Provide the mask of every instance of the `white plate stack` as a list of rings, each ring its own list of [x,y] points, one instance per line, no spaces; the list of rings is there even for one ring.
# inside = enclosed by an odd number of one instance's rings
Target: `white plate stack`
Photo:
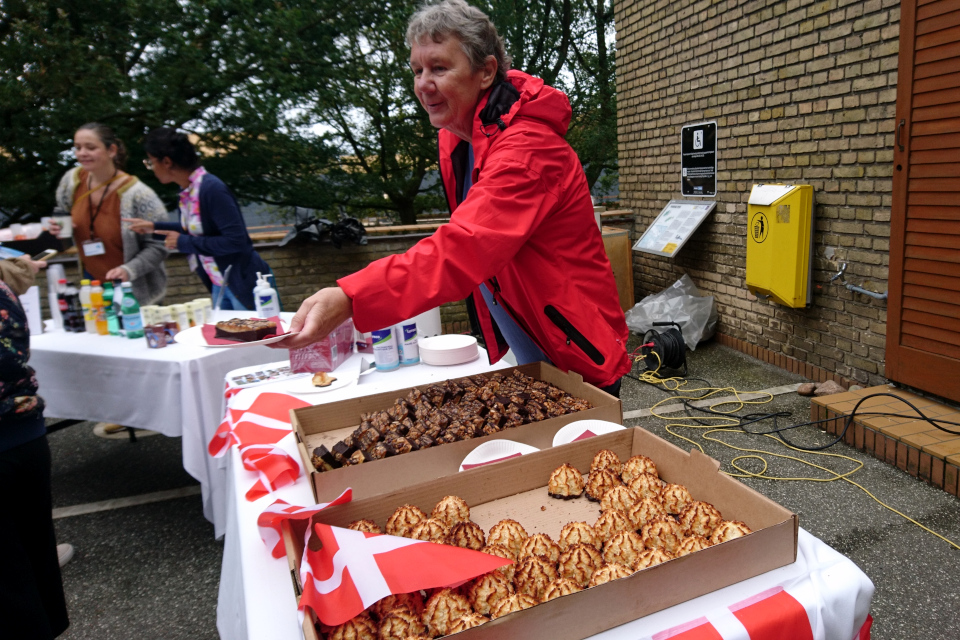
[[[431,365],[454,365],[466,363],[476,359],[479,355],[476,338],[470,336],[458,334],[448,334],[423,339],[419,341],[420,358],[422,362]]]

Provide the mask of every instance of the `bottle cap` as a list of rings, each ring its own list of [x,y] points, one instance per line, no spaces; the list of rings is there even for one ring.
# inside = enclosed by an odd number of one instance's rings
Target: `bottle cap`
[[[90,285],[90,280],[88,279],[81,279],[80,283],[82,287],[83,286]]]
[[[92,280],[91,282],[91,286],[100,286],[101,284],[102,283],[98,280]]]

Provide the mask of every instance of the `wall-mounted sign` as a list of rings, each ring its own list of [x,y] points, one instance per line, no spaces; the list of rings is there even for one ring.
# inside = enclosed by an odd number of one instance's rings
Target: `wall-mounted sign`
[[[667,205],[635,244],[633,250],[649,253],[666,257],[673,257],[680,249],[708,215],[716,206],[716,202],[672,200]]]
[[[716,122],[706,122],[682,127],[681,132],[681,191],[683,196],[704,197],[715,197],[717,192],[717,126]]]

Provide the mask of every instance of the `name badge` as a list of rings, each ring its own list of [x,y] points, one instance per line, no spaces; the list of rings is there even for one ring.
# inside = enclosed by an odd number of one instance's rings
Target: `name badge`
[[[88,240],[83,243],[83,252],[84,256],[90,257],[104,255],[105,253],[105,246],[102,240]]]

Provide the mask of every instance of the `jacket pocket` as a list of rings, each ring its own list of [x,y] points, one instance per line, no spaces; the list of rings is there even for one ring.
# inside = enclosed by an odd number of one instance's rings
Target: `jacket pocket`
[[[568,337],[568,343],[572,341],[575,344],[598,366],[604,364],[605,359],[602,353],[557,309],[552,305],[547,305],[544,309],[545,315]]]

